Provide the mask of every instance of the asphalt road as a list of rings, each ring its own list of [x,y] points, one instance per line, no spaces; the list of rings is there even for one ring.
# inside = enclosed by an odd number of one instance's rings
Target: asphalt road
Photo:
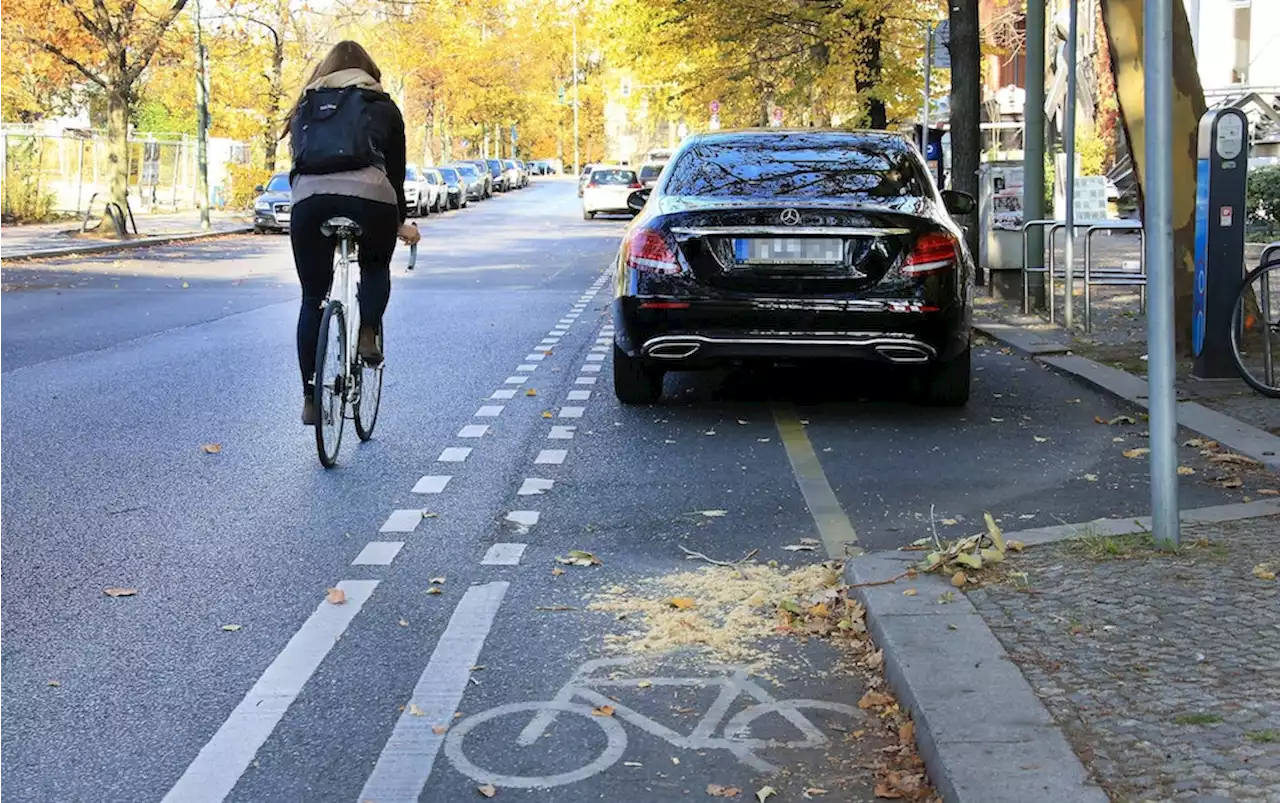
[[[624,410],[610,392],[606,274],[624,221],[581,221],[571,181],[548,182],[427,221],[416,272],[397,254],[388,320],[386,385],[376,439],[360,445],[349,431],[337,470],[323,471],[302,425],[293,340],[297,295],[286,238],[248,236],[99,257],[4,266],[2,369],[8,399],[3,430],[3,784],[16,801],[463,801],[492,779],[502,800],[678,800],[701,797],[708,782],[754,789],[769,781],[789,801],[810,785],[832,789],[830,800],[872,800],[869,768],[880,745],[846,738],[866,714],[850,708],[866,689],[846,658],[819,641],[768,643],[773,667],[749,684],[703,656],[676,655],[639,666],[594,664],[632,623],[586,607],[586,596],[691,568],[680,546],[730,561],[752,550],[784,566],[819,562],[848,548],[891,549],[930,533],[968,534],[989,509],[1009,530],[1147,511],[1146,462],[1120,454],[1143,440],[1140,427],[1094,423],[1132,410],[985,344],[977,350],[974,401],[960,412],[910,406],[885,375],[849,366],[670,376],[662,405]],[[752,737],[797,741],[798,718],[825,735],[805,745],[735,754],[714,741],[726,723],[752,717]],[[1204,471],[1183,483],[1185,507],[1240,501],[1240,494],[1203,482]],[[587,695],[566,703],[572,690],[616,697],[617,717],[591,717]],[[552,573],[570,548],[592,551],[603,565]],[[825,707],[747,710],[770,698],[824,700]],[[344,589],[345,605],[325,602],[329,587]],[[470,449],[459,462],[440,461],[446,449]],[[136,596],[110,598],[106,587],[136,588]],[[818,551],[783,549],[816,538]],[[530,718],[556,710],[534,734]]]

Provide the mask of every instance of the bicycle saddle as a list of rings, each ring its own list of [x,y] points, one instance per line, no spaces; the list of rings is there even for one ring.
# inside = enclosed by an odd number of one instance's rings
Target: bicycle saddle
[[[321,227],[322,234],[326,237],[336,236],[340,238],[358,239],[362,234],[362,229],[358,223],[348,217],[333,217],[324,222]]]

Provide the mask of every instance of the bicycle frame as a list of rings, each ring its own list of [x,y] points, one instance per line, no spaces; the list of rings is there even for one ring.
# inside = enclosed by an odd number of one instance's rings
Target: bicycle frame
[[[343,369],[344,380],[349,380],[356,372],[356,359],[360,318],[358,299],[359,284],[356,271],[352,271],[352,263],[357,257],[353,242],[344,236],[339,243],[340,255],[335,268],[330,294],[330,299],[335,299],[343,306],[346,344]],[[344,393],[349,403],[354,403],[357,390],[355,381],[344,381],[343,386]]]

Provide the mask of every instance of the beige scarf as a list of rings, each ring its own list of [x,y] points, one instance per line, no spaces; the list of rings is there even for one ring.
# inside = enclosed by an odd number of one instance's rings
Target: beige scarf
[[[383,92],[382,86],[368,73],[358,68],[348,68],[320,77],[307,86],[306,90],[325,88],[342,88],[350,86],[355,86],[380,92]]]

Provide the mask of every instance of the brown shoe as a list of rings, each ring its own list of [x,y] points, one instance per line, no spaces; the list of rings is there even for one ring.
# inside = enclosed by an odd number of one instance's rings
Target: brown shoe
[[[304,397],[304,402],[302,412],[302,423],[306,426],[315,426],[318,421],[318,417],[313,393],[307,393]]]
[[[358,342],[358,353],[360,357],[367,365],[376,366],[383,362],[384,356],[378,344],[377,332],[373,328],[362,326],[359,331]]]

